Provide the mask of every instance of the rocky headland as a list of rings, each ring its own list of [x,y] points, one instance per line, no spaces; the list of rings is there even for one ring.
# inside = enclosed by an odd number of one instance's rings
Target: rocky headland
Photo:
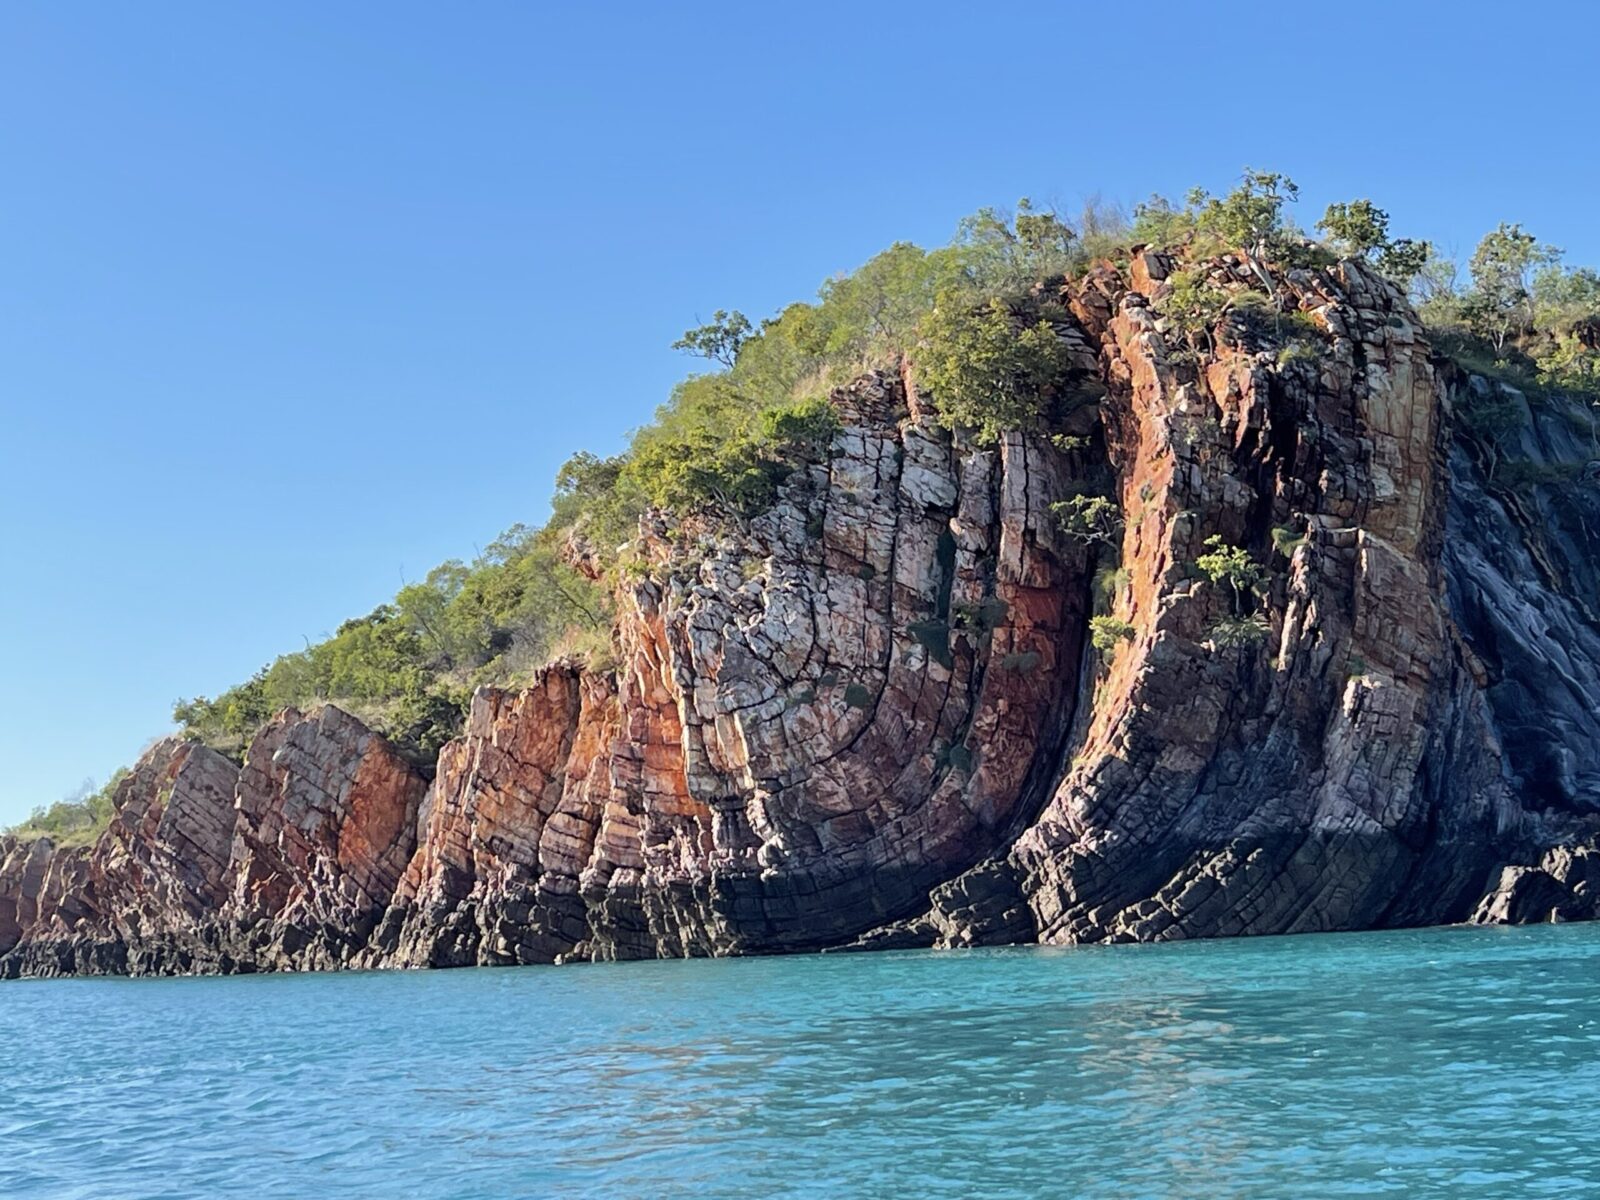
[[[1057,336],[1099,395],[1064,429],[1007,433],[993,446],[948,431],[928,409],[914,365],[864,376],[832,397],[841,427],[825,460],[796,471],[760,515],[641,523],[641,571],[621,585],[613,669],[556,660],[520,691],[482,689],[429,775],[339,707],[278,713],[236,762],[195,742],[166,738],[118,786],[112,825],[88,848],[0,838],[0,975],[153,974],[513,964],[888,947],[1155,940],[1434,924],[1594,918],[1600,899],[1600,564],[1593,428],[1580,403],[1527,398],[1436,355],[1400,290],[1363,263],[1284,271],[1272,284],[1314,349],[1285,354],[1270,312],[1196,354],[1157,312],[1171,263],[1137,252],[1128,271],[1102,267],[1061,288]],[[1094,480],[1107,480],[1121,515],[1111,546],[1070,534],[1058,510]],[[1465,428],[1459,414],[1488,397],[1517,416],[1492,446]],[[1237,254],[1209,266],[1213,286],[1243,291],[1259,284]],[[1231,582],[1196,566],[1219,545],[1245,552]]]

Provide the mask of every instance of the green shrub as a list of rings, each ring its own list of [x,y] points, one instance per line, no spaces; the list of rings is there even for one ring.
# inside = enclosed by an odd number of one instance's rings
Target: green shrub
[[[1228,649],[1258,645],[1270,635],[1271,627],[1265,616],[1258,614],[1218,618],[1209,627],[1209,640],[1215,649]]]
[[[1265,584],[1265,571],[1243,548],[1230,544],[1218,534],[1206,538],[1207,553],[1196,557],[1195,565],[1213,584],[1229,584],[1235,615],[1242,615],[1248,597]]]
[[[1346,255],[1375,263],[1381,271],[1404,289],[1421,273],[1434,251],[1430,243],[1408,239],[1390,239],[1389,234],[1389,214],[1365,198],[1349,202],[1330,205],[1316,226],[1327,234],[1337,249]]]
[[[1291,558],[1296,550],[1307,542],[1307,538],[1303,530],[1292,526],[1275,526],[1271,531],[1271,539],[1274,549],[1285,558]]]
[[[427,687],[419,682],[400,697],[389,728],[389,736],[403,754],[419,765],[429,767],[435,762],[439,750],[445,743],[461,734],[470,703],[469,690],[442,686]]]
[[[35,808],[26,820],[5,831],[21,841],[47,837],[60,846],[79,846],[93,844],[108,826],[114,813],[113,799],[117,788],[130,772],[119,768],[102,787],[87,781],[75,794],[49,805]]]
[[[1292,341],[1284,346],[1279,352],[1276,359],[1276,365],[1281,370],[1287,369],[1297,364],[1314,364],[1321,360],[1321,350],[1319,346],[1305,341]]]
[[[1135,634],[1135,627],[1126,621],[1113,616],[1104,615],[1092,617],[1090,621],[1092,645],[1104,654],[1112,653],[1121,642],[1131,640]]]
[[[1168,289],[1157,303],[1157,311],[1172,322],[1177,329],[1191,340],[1201,342],[1208,347],[1212,345],[1212,331],[1221,320],[1233,301],[1228,291],[1210,281],[1203,265],[1174,271],[1167,279]]]
[[[1124,522],[1122,511],[1115,501],[1105,496],[1084,494],[1050,504],[1062,531],[1086,545],[1099,544],[1114,548],[1121,538]]]
[[[1535,355],[1540,381],[1548,387],[1600,396],[1600,356],[1576,331],[1566,331],[1552,335]]]
[[[1006,430],[1044,430],[1064,401],[1088,402],[1092,397],[1071,395],[1076,375],[1070,348],[1037,306],[1019,308],[997,297],[975,307],[966,292],[944,292],[922,326],[923,348],[917,360],[919,377],[931,392],[942,421],[952,428],[971,428],[981,444],[992,444]]]

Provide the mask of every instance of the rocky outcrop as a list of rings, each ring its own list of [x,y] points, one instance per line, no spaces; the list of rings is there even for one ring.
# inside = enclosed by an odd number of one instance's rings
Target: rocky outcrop
[[[0,951],[0,974],[173,973],[325,968],[347,965],[363,947],[392,896],[414,846],[417,811],[426,783],[384,740],[340,709],[329,706],[307,717],[291,709],[278,715],[254,739],[242,768],[204,746],[169,738],[155,744],[117,789],[112,825],[93,848],[57,850],[45,838],[26,846],[0,844]]]
[[[870,377],[836,396],[845,427],[831,460],[788,486],[778,504],[744,530],[705,542],[648,540],[657,576],[639,586],[621,632],[623,735],[613,747],[611,800],[582,889],[597,915],[590,951],[594,957],[770,951],[825,946],[926,905],[929,890],[971,866],[1030,814],[1047,788],[1071,720],[1086,617],[1088,562],[1082,549],[1063,538],[1051,510],[1075,477],[1075,465],[1044,440],[1012,434],[994,449],[966,448],[909,408],[898,380]]]
[[[1537,864],[1526,866],[1506,866],[1501,872],[1493,890],[1483,898],[1472,918],[1478,924],[1524,924],[1595,919],[1600,916],[1600,848],[1589,845],[1577,847],[1558,846],[1545,853]]]
[[[585,676],[574,663],[561,662],[544,669],[530,687],[517,693],[485,688],[474,697],[464,737],[446,746],[440,757],[438,774],[422,814],[420,843],[377,937],[372,962],[411,966],[495,965],[556,961],[588,936],[578,881],[594,847],[604,801],[603,757],[616,732],[616,692],[609,678]]]
[[[1315,321],[1322,347],[1306,362],[1244,337],[1198,365],[1175,360],[1143,295],[1128,292],[1108,318],[1096,312],[1111,378],[1124,381],[1126,400],[1113,415],[1112,454],[1130,523],[1122,554],[1129,581],[1116,606],[1134,632],[1112,655],[1084,742],[1050,804],[1014,850],[1044,941],[1138,940],[1361,927],[1463,918],[1483,888],[1481,850],[1515,817],[1466,652],[1447,614],[1439,555],[1445,519],[1444,411],[1426,343],[1388,284],[1348,265],[1327,275],[1293,274],[1281,284],[1294,309]],[[1218,535],[1268,567],[1256,599],[1198,575],[1208,536]],[[1236,628],[1243,601],[1255,610],[1247,644],[1232,644],[1222,633]]]
[[[46,837],[25,843],[10,837],[0,837],[0,955],[9,954],[22,940],[25,934],[31,935],[38,926],[40,918],[40,901],[45,889],[45,882],[57,853],[54,843]]]
[[[308,716],[291,709],[277,715],[253,740],[238,778],[230,867],[230,892],[221,907],[218,946],[221,964],[270,969],[322,969],[348,965],[358,958],[395,893],[416,845],[417,816],[426,786],[421,776],[382,738],[339,708],[327,706]]]
[[[0,972],[27,974],[487,965],[840,948],[1165,939],[1481,920],[1526,921],[1594,916],[1600,805],[1600,638],[1594,436],[1580,407],[1527,400],[1436,359],[1402,296],[1361,263],[1283,273],[1267,303],[1254,270],[1235,257],[1211,265],[1212,282],[1238,298],[1232,318],[1205,336],[1188,336],[1159,313],[1169,264],[1139,253],[1126,277],[1106,267],[1063,289],[1056,332],[1101,397],[1047,432],[1009,434],[987,447],[939,427],[906,379],[872,373],[834,395],[842,427],[826,460],[796,471],[761,516],[645,521],[619,613],[614,671],[557,661],[518,691],[480,690],[462,736],[442,750],[431,786],[379,736],[336,708],[280,714],[254,739],[242,768],[192,744],[160,742],[119,790],[114,824],[92,850],[0,841]],[[1124,518],[1115,538],[1069,537],[1056,508],[1109,485]],[[1461,417],[1482,403],[1522,405],[1520,429],[1491,445]]]

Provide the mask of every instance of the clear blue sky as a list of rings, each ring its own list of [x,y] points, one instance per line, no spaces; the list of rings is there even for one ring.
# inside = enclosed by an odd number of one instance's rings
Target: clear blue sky
[[[576,448],[614,451],[688,366],[668,345],[684,327],[724,306],[764,315],[897,239],[943,242],[964,212],[1024,195],[1073,203],[1093,192],[1126,201],[1199,183],[1222,189],[1245,164],[1287,171],[1303,185],[1306,223],[1330,200],[1367,194],[1392,211],[1397,230],[1466,249],[1498,219],[1520,220],[1580,262],[1600,262],[1592,73],[1600,21],[1592,4],[1228,4],[1048,4],[994,8],[943,4],[690,5],[13,3],[0,7],[0,418],[0,824],[134,759],[181,694],[213,693],[377,603],[445,557],[467,556],[511,522],[542,520],[555,467]]]

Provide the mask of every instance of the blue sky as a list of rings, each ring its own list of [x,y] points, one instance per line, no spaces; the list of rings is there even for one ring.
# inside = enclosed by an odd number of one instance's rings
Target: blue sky
[[[1600,22],[1592,5],[1228,4],[1059,5],[983,9],[963,4],[666,5],[18,3],[0,7],[0,737],[0,824],[134,759],[183,695],[214,692],[378,603],[446,557],[467,557],[512,522],[542,520],[555,467],[577,448],[614,451],[689,366],[669,343],[719,306],[765,315],[897,239],[941,243],[965,212],[1025,195],[1073,204],[1092,193],[1127,202],[1198,183],[1224,189],[1245,164],[1287,171],[1302,184],[1305,223],[1330,200],[1369,195],[1392,212],[1397,233],[1431,237],[1464,253],[1497,220],[1519,220],[1580,262],[1600,262],[1591,60]]]

